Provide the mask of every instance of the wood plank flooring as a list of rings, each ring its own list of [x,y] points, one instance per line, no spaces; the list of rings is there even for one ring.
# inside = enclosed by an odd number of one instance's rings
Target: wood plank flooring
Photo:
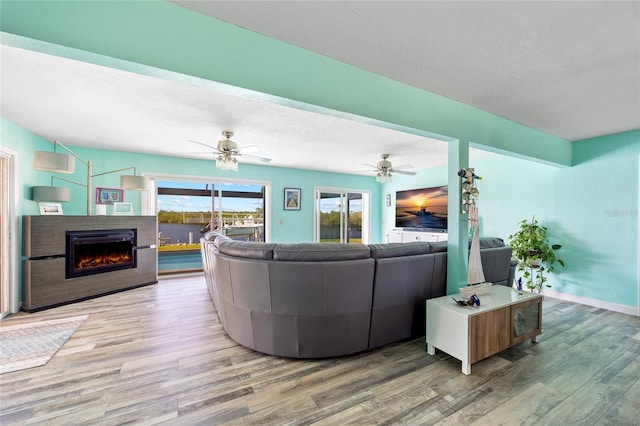
[[[472,366],[471,376],[461,374],[461,362],[438,351],[434,357],[427,355],[423,339],[404,342],[353,356],[319,360],[292,360],[263,355],[241,347],[225,335],[200,275],[165,278],[157,284],[33,314],[20,313],[2,321],[1,326],[89,313],[89,318],[46,366],[0,375],[0,425],[44,424],[76,424],[109,425],[129,424],[206,425],[432,425],[516,425],[540,424],[547,425],[640,425],[640,318],[547,298],[543,304],[543,333],[536,345],[528,341]]]

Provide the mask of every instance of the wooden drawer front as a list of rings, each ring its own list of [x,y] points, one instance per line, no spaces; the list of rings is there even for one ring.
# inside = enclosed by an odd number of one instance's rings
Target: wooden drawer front
[[[27,260],[23,262],[23,270],[25,286],[25,295],[23,305],[27,310],[34,310],[110,293],[146,284],[157,282],[156,249],[143,249],[137,251],[138,267],[99,274],[65,279],[65,258],[60,258],[33,260]]]
[[[511,310],[509,306],[498,309],[471,316],[469,319],[469,362],[472,364],[508,348],[511,342],[510,329]]]
[[[511,324],[511,345],[517,344],[527,339],[529,339],[541,334],[542,309],[541,304],[542,298],[538,298],[533,300],[512,305],[510,314]]]

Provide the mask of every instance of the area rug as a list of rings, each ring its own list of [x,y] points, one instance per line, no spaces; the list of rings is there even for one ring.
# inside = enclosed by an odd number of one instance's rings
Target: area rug
[[[66,342],[88,317],[88,315],[72,317],[11,326],[0,326],[0,374],[45,365]]]

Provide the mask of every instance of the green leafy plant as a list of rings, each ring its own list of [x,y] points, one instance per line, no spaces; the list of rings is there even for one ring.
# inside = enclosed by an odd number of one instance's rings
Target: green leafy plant
[[[547,237],[547,228],[539,224],[534,216],[530,221],[526,220],[520,221],[518,231],[509,236],[509,244],[512,248],[512,256],[518,263],[518,270],[522,272],[527,288],[533,291],[541,292],[543,285],[550,288],[551,286],[546,284],[547,278],[544,274],[553,272],[556,264],[565,267],[564,261],[556,256],[556,251],[563,247],[559,244],[551,244]]]

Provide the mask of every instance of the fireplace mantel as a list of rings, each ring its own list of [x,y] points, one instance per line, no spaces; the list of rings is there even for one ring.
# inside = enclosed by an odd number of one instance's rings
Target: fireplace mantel
[[[24,293],[22,309],[28,312],[32,312],[150,284],[157,283],[156,216],[23,216],[23,255],[27,258],[23,262],[23,271]],[[66,278],[66,264],[65,257],[66,231],[87,231],[121,229],[137,229],[137,266],[133,268],[106,272],[94,275]]]

